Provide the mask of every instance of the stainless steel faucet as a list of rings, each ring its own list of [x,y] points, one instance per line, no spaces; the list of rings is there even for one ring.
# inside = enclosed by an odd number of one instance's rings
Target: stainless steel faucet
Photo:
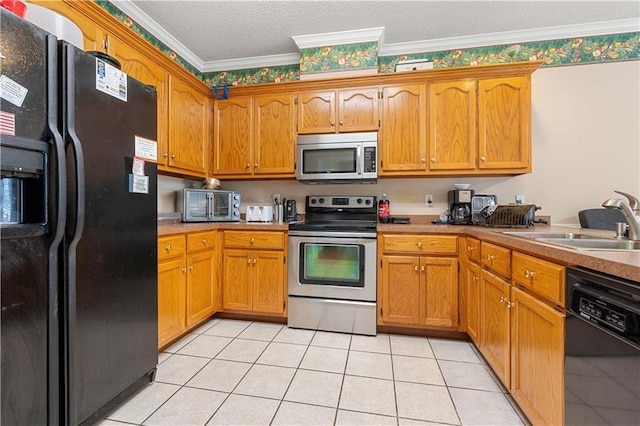
[[[640,200],[630,194],[619,191],[613,191],[624,196],[628,199],[628,202],[619,198],[611,198],[603,202],[602,206],[606,208],[615,208],[620,209],[629,224],[628,232],[630,240],[640,240]]]

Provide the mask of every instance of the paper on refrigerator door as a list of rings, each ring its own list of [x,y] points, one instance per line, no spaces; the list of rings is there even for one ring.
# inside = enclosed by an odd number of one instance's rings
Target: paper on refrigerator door
[[[96,58],[96,89],[121,100],[127,103],[127,74],[100,59]]]

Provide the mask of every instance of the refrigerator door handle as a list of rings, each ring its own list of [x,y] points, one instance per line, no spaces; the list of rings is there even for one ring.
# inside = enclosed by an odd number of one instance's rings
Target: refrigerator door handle
[[[49,202],[55,204],[47,209],[53,213],[53,221],[50,233],[52,237],[48,255],[48,291],[51,296],[48,299],[48,358],[51,365],[59,365],[60,357],[58,348],[60,335],[59,326],[59,305],[60,301],[59,288],[59,248],[65,232],[67,195],[65,143],[59,130],[58,99],[58,49],[57,40],[53,35],[48,35],[46,40],[47,46],[47,122],[52,148],[51,157],[48,162],[48,166],[56,172],[52,177],[55,190],[55,198],[48,196]],[[58,408],[60,404],[60,368],[49,368],[48,384],[50,397],[49,414],[49,424],[57,424],[60,420]]]
[[[75,124],[75,89],[74,85],[75,67],[74,47],[65,43],[63,47],[63,59],[65,68],[64,75],[64,92],[66,109],[67,141],[68,145],[73,152],[73,158],[75,173],[75,222],[73,226],[73,234],[67,249],[68,268],[67,281],[67,358],[66,363],[68,382],[67,421],[71,424],[78,424],[77,401],[78,388],[77,384],[75,351],[76,343],[76,311],[77,307],[76,270],[77,261],[76,250],[83,233],[85,214],[84,210],[85,202],[85,181],[84,158],[81,141],[76,133]]]

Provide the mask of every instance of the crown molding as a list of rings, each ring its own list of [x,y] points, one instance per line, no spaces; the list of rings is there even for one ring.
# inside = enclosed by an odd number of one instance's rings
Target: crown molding
[[[179,41],[176,39],[148,15],[129,0],[108,0],[115,6],[154,36],[168,47],[198,70],[201,71],[203,67],[203,61],[198,57]]]
[[[291,37],[298,47],[300,49],[349,44],[368,42],[379,42],[384,32],[384,27],[371,28],[355,30],[350,30],[338,32],[317,34],[294,36]]]
[[[250,57],[234,59],[214,61],[204,62],[201,71],[202,73],[223,71],[245,69],[261,68],[267,66],[280,66],[298,64],[300,63],[300,53],[292,53],[290,54],[270,55],[264,56]]]
[[[518,43],[541,41],[567,38],[582,37],[634,32],[640,31],[640,20],[634,19],[619,20],[542,28],[483,34],[404,43],[397,43],[380,46],[379,56],[390,56],[431,52]]]
[[[384,27],[373,28],[332,33],[296,36],[292,37],[299,49],[323,46],[379,41],[379,56],[388,56],[423,53],[438,51],[549,40],[634,32],[640,32],[640,20],[631,18],[620,20],[504,32],[403,43],[383,44],[384,34]],[[212,72],[241,69],[259,68],[269,66],[291,65],[299,62],[299,53],[263,56],[204,62],[129,0],[109,0],[112,4],[152,34],[167,46],[201,72]]]

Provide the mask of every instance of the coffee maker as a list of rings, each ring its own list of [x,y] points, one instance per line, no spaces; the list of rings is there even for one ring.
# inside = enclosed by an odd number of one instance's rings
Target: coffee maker
[[[458,189],[448,191],[449,217],[449,224],[464,225],[471,224],[471,202],[474,195],[474,190],[470,189],[462,190]]]

